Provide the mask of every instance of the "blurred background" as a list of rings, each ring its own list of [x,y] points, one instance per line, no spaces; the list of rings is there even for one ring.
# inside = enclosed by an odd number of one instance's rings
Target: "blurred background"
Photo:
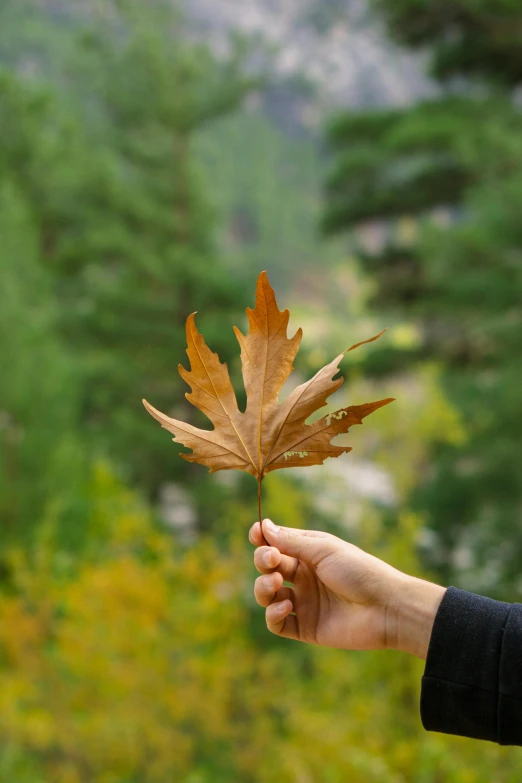
[[[142,396],[169,414],[205,425],[186,400],[176,364],[185,360],[185,316],[197,309],[199,328],[229,366],[242,404],[244,396],[232,323],[245,327],[244,307],[253,305],[256,275],[267,268],[281,307],[291,309],[291,328],[304,327],[304,340],[292,382],[297,384],[349,345],[388,327],[385,336],[344,359],[345,384],[330,404],[339,406],[392,396],[395,401],[345,437],[355,451],[319,468],[274,472],[264,481],[264,511],[280,524],[328,529],[410,573],[509,601],[522,601],[522,338],[522,5],[512,0],[186,0],[1,0],[0,25],[0,783],[370,783],[520,783],[522,751],[424,732],[418,713],[422,662],[393,652],[351,653],[309,647],[270,636],[252,590],[255,574],[247,532],[256,515],[256,483],[251,476],[228,471],[214,475],[177,457],[178,448],[141,407]]]

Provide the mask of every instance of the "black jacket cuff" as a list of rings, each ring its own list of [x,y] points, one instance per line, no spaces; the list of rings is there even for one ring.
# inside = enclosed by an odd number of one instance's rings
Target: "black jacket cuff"
[[[429,730],[488,740],[504,744],[522,744],[522,605],[504,603],[451,587],[445,593],[434,622],[421,689],[421,717],[424,727]]]

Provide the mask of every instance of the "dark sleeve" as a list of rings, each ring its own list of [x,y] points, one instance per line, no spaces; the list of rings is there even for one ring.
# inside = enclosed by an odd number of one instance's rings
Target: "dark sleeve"
[[[505,603],[451,587],[445,593],[436,616],[429,646],[421,690],[421,717],[424,727],[428,730],[488,740],[504,745],[522,745],[522,605]]]

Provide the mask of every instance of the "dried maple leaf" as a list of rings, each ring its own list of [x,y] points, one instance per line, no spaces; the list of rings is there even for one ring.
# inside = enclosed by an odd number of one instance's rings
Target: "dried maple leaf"
[[[356,406],[349,406],[328,414],[312,424],[305,424],[311,414],[325,405],[328,397],[342,385],[343,378],[333,379],[339,370],[338,366],[345,353],[379,338],[383,333],[353,345],[320,370],[308,381],[298,386],[281,405],[278,398],[283,385],[294,368],[293,364],[302,336],[300,328],[292,338],[287,337],[289,310],[279,311],[274,293],[266,274],[262,271],[257,282],[255,309],[246,309],[249,326],[247,336],[233,327],[241,348],[242,371],[247,397],[246,411],[240,412],[226,363],[221,363],[217,354],[211,351],[196,328],[194,314],[189,316],[186,326],[190,372],[179,365],[179,373],[193,390],[185,396],[208,417],[214,426],[213,430],[202,430],[190,424],[168,417],[143,400],[146,410],[175,436],[174,440],[192,449],[192,454],[180,454],[185,460],[209,466],[211,472],[227,469],[237,469],[249,472],[257,478],[260,519],[261,482],[266,474],[274,469],[322,464],[327,457],[335,457],[350,451],[352,447],[332,445],[332,438],[348,431],[353,424],[360,424],[363,418],[395,399],[389,398]]]

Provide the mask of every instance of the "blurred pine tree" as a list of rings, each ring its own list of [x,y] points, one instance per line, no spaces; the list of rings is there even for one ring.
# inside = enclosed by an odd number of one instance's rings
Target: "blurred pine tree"
[[[240,50],[221,64],[204,48],[185,41],[183,22],[167,3],[158,2],[144,9],[140,3],[103,3],[108,18],[83,34],[84,50],[78,67],[84,94],[79,115],[83,121],[77,158],[72,162],[80,176],[69,191],[69,204],[62,203],[50,222],[51,260],[60,278],[63,309],[62,328],[85,355],[84,414],[92,432],[117,462],[129,468],[129,477],[154,492],[165,479],[185,475],[185,467],[168,441],[141,414],[141,398],[146,394],[169,409],[184,404],[184,386],[175,369],[185,352],[184,326],[186,317],[197,308],[204,313],[203,327],[212,347],[228,358],[238,350],[230,326],[247,297],[244,277],[231,272],[215,250],[213,218],[200,184],[193,151],[193,137],[208,122],[237,105],[252,84],[242,73]]]
[[[251,298],[253,285],[241,271],[229,269],[216,250],[213,216],[197,166],[193,138],[213,119],[235,108],[256,81],[245,75],[246,52],[240,41],[219,61],[204,47],[188,39],[182,18],[171,3],[104,0],[93,5],[84,17],[77,6],[74,20],[25,2],[26,47],[2,37],[1,53],[6,67],[0,82],[0,191],[13,187],[26,215],[27,229],[19,228],[20,245],[12,237],[8,211],[0,227],[0,245],[6,273],[29,254],[34,276],[28,279],[13,330],[21,329],[27,307],[27,329],[32,322],[31,299],[47,296],[53,333],[63,349],[62,362],[74,377],[74,434],[85,454],[106,454],[130,480],[154,497],[164,481],[182,478],[192,489],[204,525],[213,515],[218,486],[205,493],[206,473],[188,470],[169,441],[142,410],[141,399],[145,394],[163,409],[186,405],[192,417],[195,411],[184,400],[185,387],[175,368],[185,355],[184,318],[197,308],[203,312],[201,325],[211,346],[225,359],[239,355],[231,327]],[[37,348],[26,341],[21,351],[27,372],[26,389],[39,387]],[[40,426],[49,443],[61,440],[48,411],[40,410]],[[44,510],[36,503],[28,517],[36,525]],[[0,408],[10,418],[15,402],[7,400]],[[44,469],[35,457],[36,485]],[[61,51],[49,56],[57,37]],[[6,17],[14,25],[24,14]],[[58,37],[51,27],[63,24]],[[23,249],[31,237],[31,254]],[[66,399],[65,384],[56,383]]]
[[[522,77],[522,50],[520,46],[521,5],[507,2],[495,7],[467,0],[454,4],[404,2],[397,4],[377,2],[394,35],[405,44],[432,47],[432,70],[438,78],[459,77],[461,83],[441,84],[440,97],[411,107],[358,115],[349,113],[335,118],[327,131],[335,160],[328,182],[324,228],[329,234],[364,226],[380,238],[372,252],[361,249],[362,263],[377,282],[374,306],[418,320],[424,338],[418,351],[377,351],[372,354],[373,370],[385,373],[426,359],[442,362],[447,392],[461,413],[469,437],[463,446],[434,445],[430,469],[421,473],[413,501],[426,515],[440,545],[429,552],[445,581],[456,580],[469,588],[511,598],[522,595],[520,564],[522,557],[522,474],[518,453],[522,430],[522,368],[520,357],[522,274],[522,116],[516,96]]]

